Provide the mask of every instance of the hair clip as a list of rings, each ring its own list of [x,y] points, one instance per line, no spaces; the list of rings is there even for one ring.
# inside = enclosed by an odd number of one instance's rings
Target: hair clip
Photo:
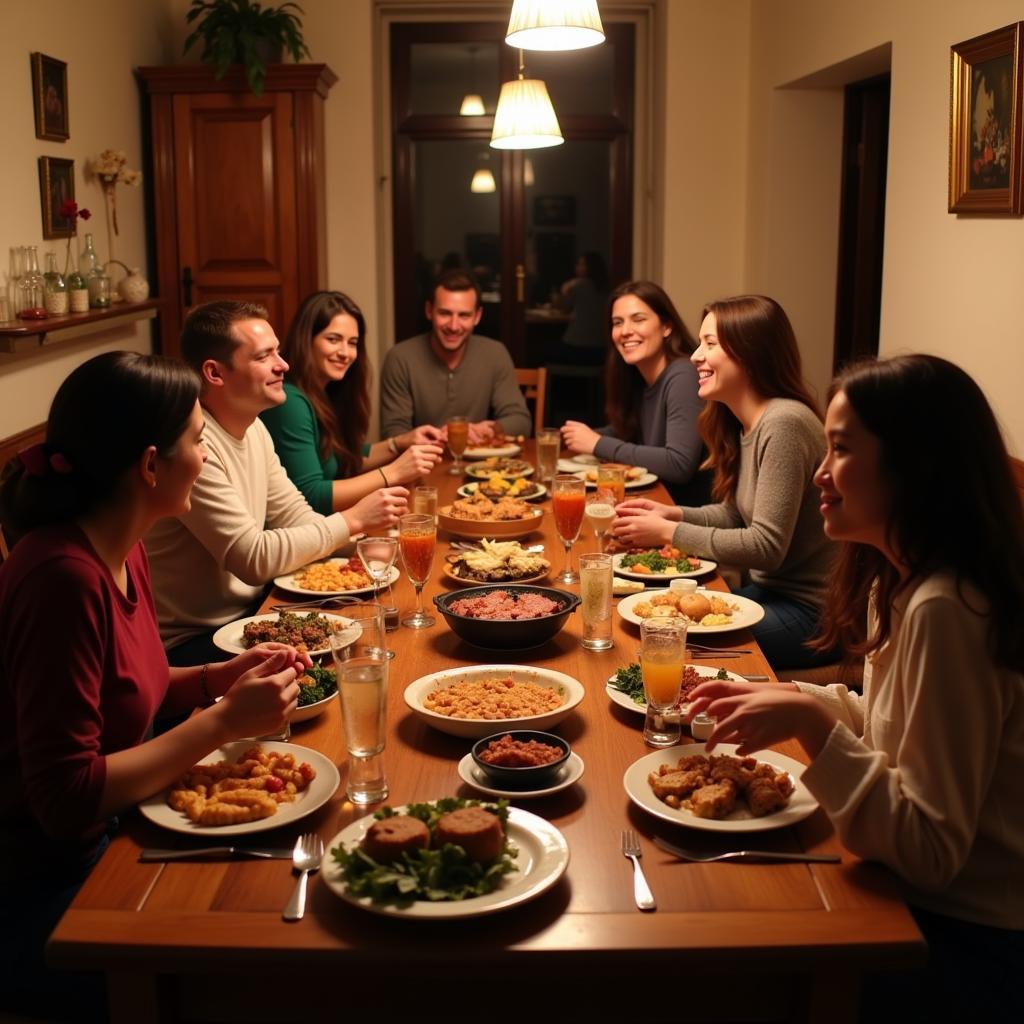
[[[54,453],[48,456],[45,443],[39,443],[19,452],[18,457],[24,467],[26,475],[34,477],[44,477],[49,469],[61,475],[66,475],[72,473],[72,466],[68,459],[62,453]]]

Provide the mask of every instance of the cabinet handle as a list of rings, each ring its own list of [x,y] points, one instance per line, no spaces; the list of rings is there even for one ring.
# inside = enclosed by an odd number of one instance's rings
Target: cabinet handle
[[[190,266],[184,266],[182,276],[183,298],[183,304],[187,307],[192,305],[192,291],[193,279]]]
[[[516,285],[516,298],[519,303],[523,303],[525,299],[525,267],[521,264],[517,264],[515,269]]]

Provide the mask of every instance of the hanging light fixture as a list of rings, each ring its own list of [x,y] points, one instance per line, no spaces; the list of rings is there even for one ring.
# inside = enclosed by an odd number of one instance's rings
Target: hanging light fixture
[[[505,43],[516,48],[546,51],[561,51],[581,49],[603,43],[605,38],[596,0],[514,0]]]
[[[469,92],[462,98],[459,114],[463,116],[483,116],[486,112],[481,94]],[[470,77],[471,87],[477,83],[475,65],[477,46],[470,46],[469,50],[471,57],[471,72]]]
[[[525,187],[531,187],[535,185],[535,175],[534,166],[532,160],[527,156],[524,161],[523,180]]]
[[[496,190],[496,183],[493,175],[490,169],[485,166],[476,170],[473,176],[470,186],[470,192],[478,194],[494,193]]]
[[[501,150],[545,148],[559,145],[564,142],[555,112],[550,100],[545,83],[541,79],[526,79],[523,52],[519,50],[519,70],[517,78],[510,82],[503,83],[494,117],[494,122],[490,146]]]

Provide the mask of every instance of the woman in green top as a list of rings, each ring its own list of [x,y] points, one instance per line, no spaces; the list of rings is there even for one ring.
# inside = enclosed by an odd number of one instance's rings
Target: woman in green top
[[[407,484],[428,473],[443,455],[438,428],[425,425],[388,440],[365,445],[370,415],[370,365],[360,351],[365,341],[365,319],[358,305],[344,293],[325,291],[311,294],[303,301],[290,326],[281,351],[289,366],[285,384],[286,403],[261,413],[286,472],[316,511],[326,514],[348,508],[380,486]]]

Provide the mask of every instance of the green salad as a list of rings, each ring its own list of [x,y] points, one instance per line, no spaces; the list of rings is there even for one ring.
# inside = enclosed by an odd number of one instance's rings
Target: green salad
[[[433,837],[437,821],[446,813],[467,807],[482,806],[493,812],[501,821],[506,834],[501,856],[487,865],[472,860],[461,846],[449,843],[439,848],[407,851],[390,864],[378,864],[360,845],[347,850],[341,845],[331,849],[331,856],[340,867],[349,892],[352,896],[372,898],[373,902],[407,904],[417,901],[458,901],[484,895],[496,889],[505,875],[518,869],[513,862],[518,852],[509,845],[507,834],[508,800],[500,800],[494,804],[448,796],[435,802],[410,804],[403,813],[424,821]],[[375,813],[374,818],[383,819],[400,813],[389,807],[385,807]]]
[[[618,669],[611,681],[612,687],[626,694],[638,705],[645,707],[647,702],[644,691],[641,667],[639,663],[632,663],[625,667]],[[720,668],[715,676],[710,678],[725,680],[729,679],[729,675],[726,669]]]
[[[676,548],[669,547],[664,549],[629,553],[623,556],[620,563],[620,568],[627,569],[642,566],[647,568],[653,574],[664,574],[674,571],[681,574],[689,573],[700,567],[700,562],[698,558],[690,556]]]
[[[334,671],[315,663],[311,667],[306,669],[304,673],[304,679],[311,682],[307,685],[300,683],[298,703],[298,708],[314,704],[331,696],[337,691],[336,677]]]

